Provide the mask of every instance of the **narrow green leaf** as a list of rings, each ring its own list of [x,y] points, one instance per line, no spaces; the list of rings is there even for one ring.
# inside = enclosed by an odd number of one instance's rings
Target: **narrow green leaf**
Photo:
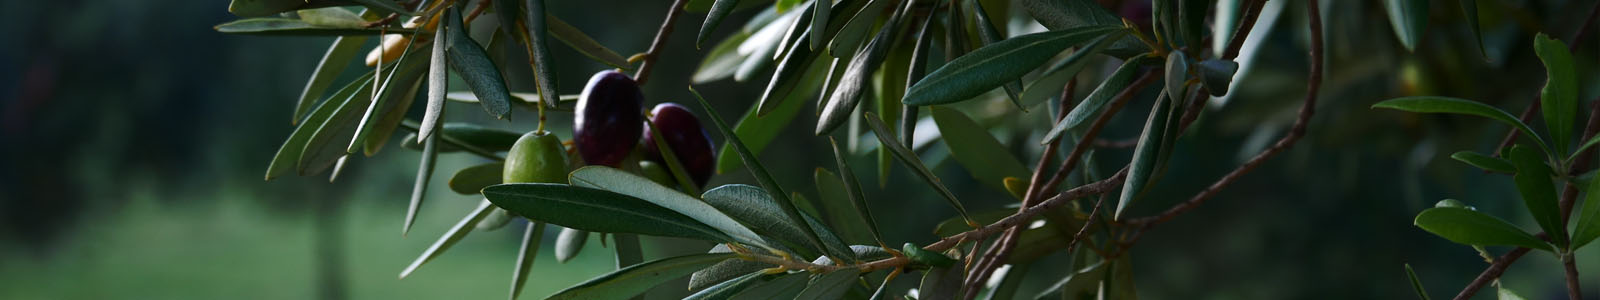
[[[842,26],[831,39],[828,46],[828,52],[831,57],[844,58],[853,57],[856,51],[865,40],[871,30],[888,10],[888,6],[899,1],[892,0],[868,0],[860,10],[854,13]]]
[[[859,182],[855,176],[853,169],[848,165],[846,152],[841,149],[836,141],[831,136],[829,140],[836,158],[837,167],[839,171],[841,183],[843,182],[844,192],[848,197],[852,206],[855,208],[856,215],[867,225],[866,228],[871,234],[874,241],[881,245],[886,245],[874,217],[866,200]]]
[[[640,161],[640,168],[645,170],[645,176],[662,185],[671,185],[676,184],[680,190],[691,195],[701,194],[701,185],[690,176],[687,169],[669,144],[667,139],[654,121],[646,119],[644,123],[647,127],[663,161],[664,166],[657,165],[650,161]],[[657,174],[666,176],[654,176],[652,169],[656,171],[666,170]]]
[[[738,4],[739,0],[716,0],[710,9],[705,20],[700,29],[696,42],[696,48],[699,48],[726,16],[730,14]]]
[[[479,194],[483,188],[501,183],[502,175],[504,164],[500,162],[494,162],[467,167],[456,172],[449,180],[448,185],[452,191],[460,194],[467,195]]]
[[[325,121],[317,126],[315,131],[307,140],[296,167],[297,174],[304,176],[318,174],[330,167],[347,154],[345,145],[340,142],[349,141],[355,137],[362,118],[371,104],[372,86],[373,82],[369,78],[360,82],[351,82],[360,85]]]
[[[447,48],[447,56],[450,67],[466,82],[468,86],[479,99],[486,111],[492,116],[498,119],[503,119],[510,111],[510,94],[498,68],[479,44],[473,41],[464,30],[459,9],[452,6],[447,14],[449,21],[444,24],[450,30]]]
[[[296,126],[311,108],[316,99],[321,98],[326,90],[356,56],[368,38],[364,36],[343,36],[335,39],[313,72],[296,105],[291,124]]]
[[[983,47],[948,63],[929,74],[909,91],[904,102],[908,105],[920,106],[951,103],[967,100],[1021,77],[1069,47],[1077,46],[1122,29],[1115,27],[1086,27],[1068,30],[1043,32],[1015,37]]]
[[[1231,82],[1238,69],[1238,63],[1230,60],[1213,59],[1209,59],[1199,63],[1197,72],[1201,80],[1201,83],[1212,97],[1220,97],[1227,94]]]
[[[799,77],[806,74],[819,56],[802,43],[795,43],[780,61],[771,79],[757,104],[757,116],[765,116],[780,107],[782,101],[786,100],[796,87],[800,85],[804,78]],[[813,34],[809,29],[800,35],[802,39]]]
[[[517,267],[513,273],[512,284],[510,299],[516,299],[522,291],[535,260],[539,251],[545,224],[541,222],[534,221],[527,224],[517,260]]]
[[[320,104],[304,120],[291,134],[289,138],[282,144],[271,162],[265,175],[265,180],[270,180],[295,170],[304,153],[305,147],[320,126],[328,121],[340,107],[352,100],[352,96],[358,92],[364,90],[364,83],[369,83],[374,72],[369,71],[342,88]]]
[[[1527,208],[1541,228],[1549,235],[1556,245],[1563,247],[1567,245],[1567,236],[1566,227],[1562,220],[1561,211],[1557,203],[1556,187],[1550,178],[1556,174],[1545,164],[1542,156],[1534,150],[1519,144],[1511,147],[1510,158],[1517,171],[1513,178]]]
[[[1107,299],[1137,299],[1137,291],[1132,273],[1133,269],[1131,265],[1131,255],[1123,255],[1112,262],[1109,272],[1106,276],[1106,288]]]
[[[963,293],[962,289],[966,271],[961,267],[934,267],[925,271],[918,288],[919,300],[945,300],[958,299]]]
[[[1005,273],[998,285],[994,287],[986,299],[996,300],[1001,299],[1015,299],[1018,290],[1021,286],[1026,278],[1027,273],[1031,265],[1025,264],[1018,265],[1013,263]]]
[[[1413,51],[1426,30],[1430,10],[1428,0],[1384,0],[1385,8],[1396,36],[1408,51]]]
[[[518,215],[564,227],[596,232],[625,233],[698,239],[719,242],[730,242],[734,239],[712,227],[685,215],[632,196],[594,188],[545,183],[517,183],[491,186],[484,189],[484,196],[496,205]]]
[[[386,139],[399,123],[415,98],[425,64],[431,58],[413,59],[411,46],[415,39],[410,39],[400,57],[394,61],[394,66],[382,80],[381,84],[371,98],[365,112],[357,123],[355,133],[345,150],[346,154],[355,154],[370,144],[381,146],[382,139]],[[380,140],[371,142],[367,141],[374,137]],[[425,57],[431,53],[424,52]]]
[[[1535,37],[1534,47],[1536,53],[1547,69],[1547,82],[1541,92],[1541,105],[1542,113],[1556,147],[1560,152],[1565,152],[1571,139],[1578,107],[1578,82],[1575,64],[1566,44],[1541,33]]]
[[[1023,91],[1021,97],[1021,103],[1025,106],[1031,106],[1051,98],[1058,97],[1063,89],[1066,83],[1076,77],[1088,64],[1089,60],[1087,58],[1099,53],[1112,44],[1112,41],[1126,34],[1119,31],[1096,39],[1079,48],[1066,58],[1046,69],[1040,73],[1040,77],[1028,85]]]
[[[850,289],[852,284],[856,283],[860,275],[859,271],[855,269],[842,269],[827,273],[813,275],[805,288],[794,299],[839,299]]]
[[[1048,144],[1053,142],[1066,131],[1084,125],[1096,115],[1124,89],[1132,85],[1144,64],[1160,61],[1158,57],[1146,56],[1142,56],[1128,60],[1110,75],[1075,107],[1046,134],[1040,144]]]
[[[1100,26],[1123,27],[1121,19],[1092,0],[1023,0],[1020,4],[1031,16],[1047,29],[1053,31]],[[1124,36],[1114,42],[1104,53],[1125,59],[1150,51],[1147,47],[1135,37],[1129,36]]]
[[[868,112],[865,116],[867,123],[876,136],[884,145],[888,146],[899,160],[913,170],[929,185],[941,194],[947,201],[962,217],[970,222],[972,219],[962,204],[922,162],[917,158],[916,154],[909,149],[895,141],[893,136],[888,133],[886,126],[875,114]]]
[[[869,227],[865,219],[848,217],[857,214],[853,209],[854,204],[848,203],[852,197],[846,189],[845,184],[837,174],[826,169],[819,167],[813,173],[814,183],[817,189],[822,209],[826,212],[829,227],[840,231],[848,243],[856,244],[873,242],[875,238],[867,228]]]
[[[774,265],[736,258],[730,258],[695,272],[691,275],[688,286],[688,290],[698,290],[722,283],[749,273],[757,273]],[[725,244],[717,244],[706,253],[730,253],[733,251]],[[760,249],[750,249],[755,252],[770,253]]]
[[[609,66],[626,70],[630,69],[627,59],[610,49],[599,43],[579,29],[553,15],[547,14],[545,20],[548,32],[553,37],[561,41],[592,60],[605,64]]]
[[[985,127],[972,120],[965,114],[954,109],[942,106],[930,106],[932,117],[952,157],[964,167],[975,180],[999,191],[1006,191],[1003,179],[1008,177],[1029,178],[1029,168],[1025,166],[998,140],[991,136]]]
[[[1572,236],[1572,241],[1570,249],[1580,249],[1600,236],[1600,176],[1597,176],[1589,181],[1587,191],[1582,208],[1575,217],[1576,223]]]
[[[1404,267],[1409,280],[1413,288],[1419,299],[1424,300],[1429,300],[1431,299],[1420,281],[1420,280],[1412,268],[1409,264],[1405,264]]]
[[[970,1],[973,19],[978,35],[983,45],[989,45],[1000,41],[1006,39],[996,28],[994,24],[989,18],[989,13],[984,9],[982,1]],[[1022,83],[1019,76],[1017,81],[1008,82],[1002,85],[1004,91],[1015,106],[1024,112],[1028,111],[1027,107],[1021,100],[1021,95],[1023,88]],[[891,124],[896,120],[888,119]]]
[[[428,98],[417,136],[420,139],[426,139],[432,134],[443,113],[445,99],[448,92],[448,74],[447,55],[446,51],[451,32],[447,28],[450,24],[438,24],[433,44],[431,48],[432,54],[429,65],[429,72],[426,79],[428,83]]]
[[[386,13],[398,14],[402,16],[412,16],[411,12],[407,10],[394,1],[388,0],[351,0],[377,12]]]
[[[571,299],[624,299],[638,295],[662,283],[684,276],[728,258],[734,258],[735,254],[696,254],[662,259],[631,266],[600,276],[558,292],[546,298],[548,300]]]
[[[436,135],[424,140],[424,147],[414,184],[402,230],[402,236],[406,235],[413,224],[420,209],[426,193],[427,187],[437,162],[438,151],[440,144],[440,135]]]
[[[586,242],[589,236],[588,232],[583,230],[568,228],[563,228],[557,236],[554,252],[558,262],[565,263],[580,253]]]
[[[364,35],[377,35],[386,33],[399,34],[410,34],[416,30],[391,27],[373,27],[342,25],[316,25],[300,19],[269,17],[265,18],[250,18],[233,21],[217,25],[212,28],[221,33],[255,35],[315,36],[341,36]]]
[[[698,84],[720,80],[733,76],[745,58],[738,50],[739,46],[749,37],[750,33],[739,32],[725,39],[704,55],[704,59],[698,67],[691,79],[691,83]]]
[[[708,190],[703,196],[704,201],[760,234],[777,240],[803,257],[813,257],[821,253],[826,253],[831,256],[852,257],[847,246],[836,238],[823,240],[823,248],[812,248],[805,232],[809,228],[787,220],[780,206],[765,191],[753,186],[738,184],[730,184]]]
[[[602,166],[589,166],[573,171],[569,177],[570,182],[575,186],[601,189],[633,197],[670,210],[686,216],[718,230],[742,243],[766,247],[758,235],[729,216],[703,201],[692,196],[684,194],[672,188],[658,184],[648,179],[625,171]]]
[[[746,168],[756,177],[762,188],[770,194],[781,205],[785,215],[792,221],[797,223],[805,222],[795,204],[788,195],[760,162],[756,156],[728,126],[724,120],[700,94],[691,86],[689,90],[705,110],[715,126],[727,141],[728,146],[736,149]],[[824,244],[814,229],[807,223],[806,233],[814,247],[821,248]]]
[[[871,79],[872,89],[875,93],[875,108],[879,116],[883,118],[886,124],[899,124],[902,118],[901,114],[905,107],[902,102],[904,94],[909,86],[915,83],[908,82],[908,77],[915,44],[908,41],[897,41],[887,55],[881,67],[873,75]],[[877,180],[882,188],[887,184],[893,162],[892,155],[885,148],[880,146],[876,149],[877,165]],[[897,127],[890,127],[891,132],[898,132]]]
[[[1516,246],[1549,251],[1553,250],[1551,245],[1533,236],[1498,218],[1464,208],[1442,207],[1436,207],[1425,210],[1416,217],[1414,221],[1415,225],[1434,234],[1457,243],[1481,246]]]
[[[1411,112],[1426,113],[1442,113],[1471,115],[1489,118],[1512,126],[1535,141],[1540,147],[1548,153],[1552,153],[1549,147],[1539,135],[1516,117],[1500,109],[1478,102],[1457,98],[1433,96],[1413,96],[1390,99],[1374,104],[1372,108],[1385,108]]]
[[[1450,155],[1451,158],[1484,170],[1488,171],[1506,173],[1516,173],[1516,168],[1511,162],[1504,159],[1469,151],[1460,151]]]
[[[427,249],[415,260],[399,274],[399,278],[403,279],[415,271],[419,267],[435,258],[447,250],[466,236],[477,223],[484,219],[495,206],[488,201],[482,201],[477,207],[458,223],[446,231],[444,235]]]
[[[886,251],[884,247],[875,245],[851,245],[848,248],[857,259],[862,262],[884,259],[892,257],[890,253]],[[819,257],[811,262],[818,265],[835,265],[834,261],[827,257]]]
[[[810,31],[814,34],[810,35],[808,49],[814,51],[820,48],[828,37],[826,33],[833,4],[831,0],[815,0],[814,8],[811,10],[813,14],[810,24]]]
[[[348,3],[329,3],[337,1],[317,0],[313,1],[303,0],[231,0],[229,6],[229,12],[240,17],[263,17],[293,10],[338,5],[343,5]]]
[[[515,216],[513,216],[508,212],[503,209],[497,208],[492,208],[490,214],[490,215],[478,223],[473,230],[486,232],[493,231],[508,225]]]
[[[734,127],[733,131],[754,154],[759,154],[776,139],[783,129],[791,125],[804,106],[805,100],[815,94],[822,84],[821,72],[828,72],[826,64],[814,63],[806,73],[799,78],[800,85],[791,92],[783,96],[789,99],[779,101],[778,106],[765,116],[759,115],[758,108],[752,107],[743,115]],[[724,173],[743,166],[739,153],[731,146],[731,142],[725,141],[718,151],[717,173]]]
[[[1480,25],[1478,8],[1476,0],[1459,0],[1459,3],[1471,34],[1472,34],[1480,52],[1482,58],[1487,62],[1488,56],[1484,43]]]
[[[528,34],[528,46],[531,52],[536,86],[542,102],[549,107],[555,107],[559,100],[556,95],[559,93],[556,88],[559,81],[555,69],[554,58],[549,49],[547,36],[547,25],[544,0],[527,0],[525,17],[527,18],[524,23]]]
[[[521,134],[515,132],[494,128],[485,127],[472,123],[457,122],[442,124],[442,129],[434,129],[444,134],[446,140],[454,140],[486,152],[501,152],[508,151]],[[417,145],[421,143],[415,134],[406,137],[400,146],[416,150],[422,150]],[[438,151],[445,153],[463,151],[459,147],[449,144],[441,144]]]
[[[741,299],[792,299],[807,286],[809,277],[803,273],[789,273],[782,274],[757,284],[743,292],[736,294],[734,298]]]
[[[852,57],[848,66],[836,86],[832,91],[825,109],[821,113],[815,131],[815,135],[822,135],[830,132],[849,119],[851,114],[859,103],[868,79],[881,64],[902,29],[900,23],[903,13],[903,9],[896,12],[884,25],[873,39],[858,53]]]
[[[806,43],[808,38],[805,34],[811,31],[808,25],[813,15],[815,1],[806,1],[802,10],[791,11],[797,15],[784,27],[784,32],[777,47],[777,51],[770,56],[770,59],[777,60],[787,55],[792,47],[801,46]],[[808,51],[811,48],[807,47]]]
[[[683,298],[687,300],[726,300],[760,282],[759,278],[767,275],[761,272],[752,272],[717,284]]]
[[[1159,162],[1163,159],[1161,153],[1163,149],[1173,147],[1168,144],[1168,127],[1177,125],[1171,121],[1173,114],[1174,99],[1169,95],[1163,94],[1154,105],[1141,133],[1137,145],[1134,150],[1129,172],[1120,195],[1118,204],[1113,215],[1113,220],[1118,220],[1123,212],[1131,205],[1132,201],[1141,196],[1161,168]]]
[[[1105,276],[1106,267],[1108,263],[1101,261],[1072,272],[1035,297],[1034,299],[1095,299],[1100,288],[1100,284]]]
[[[403,80],[398,82],[400,86],[410,88],[399,89],[388,95],[381,110],[377,112],[377,119],[368,125],[372,131],[364,133],[363,154],[369,157],[374,156],[387,142],[393,135],[401,124],[406,121],[406,116],[416,99],[426,97],[425,93],[422,89],[423,81],[421,74],[420,68]]]

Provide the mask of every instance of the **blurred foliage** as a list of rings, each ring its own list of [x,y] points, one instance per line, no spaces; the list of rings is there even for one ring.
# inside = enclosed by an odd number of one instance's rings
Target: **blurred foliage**
[[[335,186],[316,176],[261,182],[259,175],[290,127],[283,121],[329,39],[228,36],[210,28],[231,19],[224,1],[185,3],[83,0],[79,1],[10,1],[0,5],[0,33],[11,38],[0,51],[0,211],[0,298],[311,298],[500,298],[517,242],[512,230],[475,236],[415,278],[398,281],[391,276],[477,200],[436,187],[412,238],[397,236],[416,153],[396,150],[370,159],[358,159]],[[1423,284],[1439,296],[1456,291],[1485,266],[1475,253],[1411,226],[1411,217],[1439,198],[1454,198],[1532,229],[1504,175],[1485,174],[1445,157],[1456,148],[1490,153],[1509,128],[1477,120],[1368,110],[1373,101],[1408,95],[1439,95],[1476,99],[1515,113],[1528,104],[1543,83],[1543,70],[1527,43],[1537,31],[1567,39],[1591,4],[1584,1],[1479,1],[1485,50],[1481,55],[1454,2],[1431,5],[1430,25],[1411,53],[1392,36],[1381,1],[1324,1],[1329,67],[1318,112],[1305,141],[1222,192],[1218,199],[1148,234],[1133,252],[1141,295],[1150,298],[1405,298],[1412,293],[1401,264],[1414,265]],[[1270,1],[1259,27],[1268,28],[1253,67],[1245,66],[1231,95],[1213,105],[1178,146],[1166,177],[1131,214],[1142,215],[1184,199],[1272,141],[1290,122],[1305,84],[1304,25],[1295,1]],[[613,49],[642,53],[669,2],[551,0],[549,9]],[[887,240],[932,240],[929,228],[950,215],[930,189],[895,189],[922,183],[900,168],[886,182],[862,184],[872,202],[879,223]],[[648,103],[692,100],[682,87],[707,49],[694,50],[694,21],[683,21],[645,91]],[[817,139],[778,139],[762,157],[784,186],[810,186],[812,168],[834,164],[828,145]],[[563,265],[543,257],[528,294],[542,295],[610,270],[610,256],[593,251]],[[1508,270],[1506,284],[1537,298],[1563,294],[1556,261],[1535,258]],[[698,86],[724,116],[745,110],[760,96],[762,85],[722,81]],[[966,179],[946,182],[975,212],[1004,205],[1005,194]],[[1584,102],[1600,94],[1595,41],[1574,45]],[[647,238],[647,258],[703,252],[704,242]],[[1051,257],[1026,270],[1052,274],[1023,284],[1020,296],[1042,289],[1066,271],[1066,257]],[[450,118],[528,131],[532,122],[498,123],[480,113],[457,109]],[[1121,139],[1137,136],[1138,117],[1118,117],[1103,137]],[[1006,145],[1033,145],[1042,133],[1031,129],[995,131]],[[584,59],[561,59],[556,68],[582,75],[606,67]],[[1600,249],[1579,253],[1581,274],[1600,274]],[[979,117],[982,124],[1035,124],[1045,117],[1036,112],[1017,118]],[[739,171],[712,178],[710,185],[755,182],[749,174]],[[968,178],[958,164],[930,165],[943,178]],[[465,156],[444,158],[439,169],[455,169],[483,162]],[[1010,109],[1008,101],[973,103],[967,112]],[[783,136],[810,136],[809,126],[789,126]],[[1108,151],[1101,161],[1127,161],[1127,151]],[[563,80],[557,90],[579,91],[582,80]],[[567,47],[551,47],[557,57],[579,57]],[[532,90],[532,80],[514,80],[513,90]],[[746,20],[757,12],[743,9],[728,20]],[[727,36],[738,28],[724,24],[713,36]],[[1038,149],[1023,148],[1019,157],[1036,157]],[[813,124],[816,115],[804,114],[797,124]],[[1089,66],[1102,71],[1116,66],[1106,62]],[[1590,277],[1584,290],[1600,291]],[[507,76],[529,79],[524,69]],[[571,123],[558,113],[552,124]],[[654,294],[682,296],[680,289]]]

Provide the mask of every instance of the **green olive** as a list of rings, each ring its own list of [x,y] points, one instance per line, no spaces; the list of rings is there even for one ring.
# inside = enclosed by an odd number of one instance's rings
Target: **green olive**
[[[548,132],[536,132],[527,133],[521,136],[510,149],[505,162],[502,174],[504,183],[567,183],[567,164],[566,152],[560,139]]]
[[[638,163],[642,174],[647,178],[659,184],[674,188],[677,188],[676,181],[671,173],[666,167],[651,161],[642,160]]]

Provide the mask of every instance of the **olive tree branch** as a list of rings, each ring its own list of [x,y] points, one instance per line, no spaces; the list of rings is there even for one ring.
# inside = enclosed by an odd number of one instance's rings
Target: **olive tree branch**
[[[1311,40],[1309,52],[1311,66],[1309,71],[1307,93],[1296,120],[1288,133],[1272,146],[1258,154],[1195,195],[1185,202],[1180,203],[1157,215],[1128,220],[1128,224],[1137,226],[1139,231],[1143,231],[1192,209],[1214,196],[1224,188],[1256,168],[1267,160],[1294,145],[1304,135],[1308,122],[1314,114],[1316,102],[1322,81],[1324,55],[1323,49],[1322,23],[1319,11],[1318,0],[1311,0],[1306,4],[1309,21]]]
[[[1038,188],[1040,192],[1054,189],[1073,169],[1081,160],[1083,155],[1093,143],[1092,142],[1116,114],[1145,86],[1153,82],[1157,77],[1155,72],[1148,72],[1120,92],[1101,115],[1089,127],[1065,160],[1052,175],[1051,179]],[[991,249],[991,253],[985,255],[985,261],[1005,261],[1014,246],[1018,236],[1014,234],[1008,234],[997,242],[997,246]],[[1000,265],[994,263],[978,264],[989,269],[987,271],[980,269],[973,273],[978,278],[973,278],[973,282],[984,282],[988,274]],[[1025,197],[1019,211],[1030,209],[1033,205],[1030,198]],[[1017,231],[1013,228],[1007,231]],[[1030,186],[1037,185],[1030,182]],[[972,293],[968,298],[976,295]]]
[[[943,238],[938,241],[923,248],[928,251],[941,252],[955,247],[964,241],[980,241],[992,235],[1000,233],[1009,228],[1024,224],[1040,214],[1081,197],[1103,194],[1120,188],[1129,170],[1125,167],[1117,173],[1105,179],[1080,186],[1062,192],[1033,206],[991,224]],[[822,265],[773,255],[750,253],[741,257],[746,260],[777,265],[786,269],[797,270],[806,270],[810,272],[826,273],[844,269],[855,268],[864,273],[878,270],[893,269],[908,266],[913,262],[907,257],[901,256],[856,264],[838,265]]]
[[[1568,49],[1575,54],[1579,45],[1582,45],[1595,21],[1600,14],[1600,3],[1597,3],[1591,10],[1583,23],[1568,41],[1574,46]],[[1539,110],[1541,106],[1541,94],[1536,94],[1529,105],[1518,117],[1522,122],[1527,123],[1531,121],[1535,111]],[[1500,150],[1508,148],[1520,135],[1520,131],[1511,128],[1498,145],[1494,152],[1497,157],[1503,156]]]
[[[1469,299],[1490,282],[1499,278],[1508,266],[1531,250],[1519,247],[1497,259],[1477,277],[1460,291],[1454,299]],[[1575,259],[1569,254],[1561,258],[1564,266],[1569,298],[1580,299],[1581,293]],[[1559,203],[1563,225],[1569,221],[1572,208],[1578,193],[1577,187],[1569,181],[1565,185]],[[1572,45],[1581,45],[1583,40],[1588,36],[1589,30],[1600,15],[1600,3],[1595,3],[1582,25],[1571,39]],[[1580,174],[1589,170],[1595,153],[1594,148],[1580,153],[1575,157],[1564,175]],[[1581,141],[1592,139],[1600,130],[1600,102],[1592,102],[1591,111]],[[1539,107],[1541,100],[1537,96],[1521,117],[1525,121],[1531,117],[1531,113]],[[1505,149],[1517,136],[1517,132],[1512,130],[1497,149]],[[1572,47],[1569,51],[1576,51],[1577,47]]]
[[[976,268],[972,268],[966,278],[965,284],[967,293],[964,298],[970,299],[976,296],[976,287],[986,281],[981,279],[986,278],[1001,264],[997,258],[1003,245],[1013,243],[1019,236],[1020,228],[1010,228],[989,249],[984,255],[984,259],[980,261]],[[1040,195],[1045,170],[1058,150],[1059,143],[1053,142],[1047,144],[1038,161],[1030,178],[1029,185],[1024,194],[1023,203],[1030,203]],[[1073,96],[1075,92],[1077,80],[1067,81],[1059,97],[1059,108],[1053,120],[1056,123],[1060,123],[1073,107]],[[1052,176],[1049,180],[1055,180],[1059,173]],[[973,253],[977,252],[976,246]]]
[[[646,53],[641,56],[642,62],[638,70],[634,76],[634,80],[641,86],[645,84],[648,79],[655,62],[664,48],[667,37],[673,30],[676,19],[680,16],[688,1],[686,0],[674,0],[669,10],[665,19],[659,28],[651,44]]]

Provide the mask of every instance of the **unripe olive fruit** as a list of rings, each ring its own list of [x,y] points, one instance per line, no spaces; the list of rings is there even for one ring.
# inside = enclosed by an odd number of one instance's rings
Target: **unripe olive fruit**
[[[666,167],[651,161],[639,161],[640,173],[646,178],[658,184],[671,187],[677,187],[674,179],[670,172]]]
[[[536,131],[527,133],[520,137],[509,151],[505,161],[502,180],[503,183],[563,183],[567,181],[567,171],[566,154],[559,138],[547,132],[540,132]]]
[[[651,120],[681,164],[697,185],[703,186],[709,178],[713,169],[715,160],[713,151],[714,147],[707,132],[705,131],[697,117],[687,108],[676,103],[660,103],[654,107],[651,114]],[[646,126],[644,136],[645,159],[660,162],[664,165],[665,160],[650,129]]]
[[[619,167],[621,163],[638,143],[641,132],[643,94],[634,80],[624,74],[608,70],[593,75],[580,95],[575,112],[575,121],[573,129],[575,148],[586,164]]]

